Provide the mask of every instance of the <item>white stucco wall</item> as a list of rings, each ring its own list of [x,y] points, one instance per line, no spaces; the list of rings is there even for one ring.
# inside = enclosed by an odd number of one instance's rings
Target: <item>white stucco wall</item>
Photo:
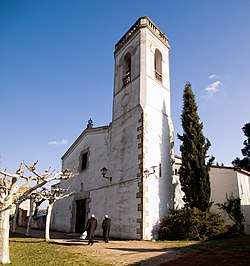
[[[232,169],[228,168],[216,167],[211,167],[209,175],[210,175],[211,187],[211,198],[215,203],[224,202],[226,201],[226,196],[229,195],[229,197],[232,193],[234,197],[239,197],[239,189],[237,179],[237,172]]]
[[[138,225],[137,221],[140,217],[138,210],[139,199],[135,196],[138,192],[138,156],[137,131],[135,130],[138,118],[136,116],[137,113],[134,108],[131,114],[126,114],[126,128],[123,128],[122,123],[125,123],[123,119],[115,121],[112,125],[112,135],[110,127],[108,131],[92,134],[90,130],[67,155],[63,162],[63,168],[70,168],[79,165],[79,157],[82,150],[89,149],[89,165],[87,169],[68,181],[62,181],[61,186],[65,187],[70,187],[69,191],[74,191],[78,195],[84,197],[88,191],[90,200],[88,214],[94,213],[98,221],[98,226],[96,234],[101,236],[102,232],[101,227],[101,222],[105,214],[108,214],[112,221],[112,225],[111,236],[130,239],[139,239],[140,235],[137,233]],[[74,231],[74,212],[74,196],[56,202],[52,216],[52,229],[69,232]],[[108,170],[108,176],[112,176],[112,183],[107,179],[102,178],[100,169],[105,166]],[[83,191],[79,190],[83,187]]]
[[[229,218],[226,212],[219,210],[216,204],[219,203],[225,203],[227,200],[227,196],[240,197],[241,201],[241,209],[245,219],[244,230],[246,234],[250,234],[250,174],[245,171],[240,171],[231,167],[215,166],[211,166],[209,176],[210,176],[211,192],[211,201],[215,203],[212,205],[211,210],[216,213],[219,213],[228,225],[233,223]],[[175,193],[174,197],[175,201],[175,208],[179,209],[183,207],[184,203],[182,200],[184,193],[182,192],[178,174],[174,176],[175,189]],[[176,158],[176,162],[175,167],[177,171],[175,172],[177,173],[181,165],[181,158]]]
[[[74,192],[76,195],[85,191],[90,191],[100,187],[101,186],[106,186],[107,182],[110,182],[106,179],[102,178],[100,170],[107,165],[107,154],[109,139],[108,128],[104,129],[100,128],[92,132],[91,130],[86,132],[81,138],[77,140],[77,145],[73,145],[65,158],[63,158],[63,169],[74,169],[74,171],[78,171],[79,163],[80,162],[79,158],[82,151],[88,149],[89,151],[88,165],[87,169],[79,173],[68,181],[62,181],[60,186],[65,188],[69,188],[68,192]],[[74,196],[73,196],[57,201],[54,206],[52,216],[52,228],[62,231],[70,232],[70,231],[74,230],[74,222],[72,225],[72,219],[74,204]],[[99,195],[99,199],[101,202],[101,196]],[[90,210],[91,212],[94,210]]]
[[[140,99],[141,105],[144,110],[145,126],[144,167],[152,173],[152,166],[156,166],[154,174],[148,176],[145,181],[145,232],[144,239],[150,239],[155,238],[154,232],[160,219],[162,219],[173,207],[172,163],[171,143],[173,140],[173,127],[170,112],[170,95],[169,72],[169,49],[150,31],[145,27],[141,34],[141,42],[147,44],[141,48],[141,59],[143,68],[141,70],[141,95]],[[156,48],[162,53],[162,83],[157,81],[155,77],[155,69],[154,67],[155,53]]]
[[[111,228],[111,237],[126,239],[139,239],[139,235],[137,233],[138,223],[137,225],[138,213],[137,207],[138,203],[138,199],[136,199],[136,194],[138,191],[137,179],[132,181],[124,182],[114,182],[112,185],[95,190],[91,191],[90,195],[91,199],[91,203],[90,207],[93,213],[95,213],[98,221],[98,225],[97,229],[96,234],[100,236],[102,235],[101,222],[105,214],[108,214],[111,219],[112,223]]]
[[[155,174],[150,175],[146,178],[145,183],[146,190],[145,197],[148,200],[145,204],[145,210],[148,214],[146,220],[148,224],[145,232],[145,236],[147,239],[151,239],[152,230],[158,221],[164,217],[173,207],[173,195],[172,174],[172,170],[170,149],[170,130],[168,121],[166,115],[155,109],[150,107],[144,112],[146,113],[147,121],[154,121],[154,123],[147,122],[146,133],[146,141],[145,145],[146,149],[145,154],[145,168],[151,172],[153,171],[152,166],[156,166],[155,170]]]
[[[210,175],[211,189],[211,201],[215,203],[212,205],[211,210],[217,213],[220,213],[222,217],[226,222],[226,224],[232,224],[232,223],[228,218],[228,214],[224,211],[220,211],[216,205],[218,203],[223,203],[227,201],[227,196],[233,195],[234,197],[238,197],[239,195],[239,190],[237,180],[237,172],[236,172],[231,169],[224,168],[218,167],[211,167],[209,175]]]
[[[109,160],[109,167],[110,167],[113,179],[112,179],[114,199],[110,204],[110,210],[112,213],[112,219],[114,220],[112,228],[112,232],[116,234],[119,237],[135,239],[139,239],[140,235],[137,233],[137,229],[139,229],[139,225],[137,221],[140,217],[140,212],[138,209],[138,205],[141,201],[137,198],[137,194],[139,191],[138,182],[140,182],[140,177],[137,176],[139,169],[139,161],[138,156],[140,152],[138,148],[138,131],[137,133],[138,122],[141,112],[141,108],[138,106],[125,113],[118,119],[112,122],[112,127]]]
[[[228,217],[227,213],[224,211],[220,211],[216,205],[216,203],[223,203],[227,201],[227,196],[233,195],[235,197],[239,197],[241,200],[241,209],[245,219],[244,229],[246,234],[250,234],[250,175],[237,170],[231,167],[211,167],[210,175],[211,187],[211,198],[214,203],[211,209],[212,211],[219,212],[228,225],[233,223]]]
[[[65,198],[56,202],[55,203],[52,211],[51,218],[51,227],[50,225],[51,230],[55,230],[65,232],[72,232],[71,227],[72,227],[71,223],[72,211],[72,205],[73,197],[71,196],[72,197]],[[70,185],[73,191],[75,187],[72,183],[72,187],[70,183]]]
[[[250,234],[250,176],[242,173],[237,173],[237,177],[239,186],[239,195],[241,199],[241,207],[243,215],[245,219],[244,228],[246,234]]]

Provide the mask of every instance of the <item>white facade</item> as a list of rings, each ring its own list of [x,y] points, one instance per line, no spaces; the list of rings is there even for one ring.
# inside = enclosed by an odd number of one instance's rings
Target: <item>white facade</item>
[[[227,201],[227,196],[232,196],[236,198],[239,197],[241,200],[241,210],[245,220],[244,226],[244,230],[246,234],[250,234],[250,174],[249,172],[231,167],[225,167],[213,166],[210,171],[211,191],[211,201],[215,203],[223,203]],[[216,205],[214,204],[211,209],[212,211],[219,212],[229,225],[231,223],[226,212],[219,211]]]
[[[96,209],[98,206],[94,205],[93,198],[90,194],[95,192],[97,190],[101,191],[107,184],[106,180],[100,178],[100,170],[107,161],[107,154],[109,139],[109,127],[102,127],[98,128],[86,129],[79,137],[65,154],[62,159],[62,169],[73,169],[74,172],[80,172],[77,176],[73,177],[70,181],[65,181],[61,182],[60,186],[75,192],[74,196],[69,197],[59,201],[54,206],[52,216],[52,228],[60,231],[73,232],[75,231],[76,221],[76,200],[86,199],[86,212],[90,211],[97,214]],[[84,172],[79,169],[81,156],[82,152],[88,152],[88,157],[87,168]],[[102,198],[98,198],[102,202]],[[82,221],[83,225],[86,221]]]
[[[244,226],[244,230],[246,234],[250,234],[250,173],[244,170],[238,168],[223,166],[211,166],[209,174],[210,179],[211,191],[211,202],[215,203],[211,206],[211,211],[215,212],[220,214],[227,224],[232,224],[232,222],[225,211],[219,210],[217,203],[225,203],[228,197],[232,196],[236,198],[239,197],[241,200],[241,210],[245,220]],[[175,191],[174,196],[175,208],[180,208],[184,206],[184,202],[181,200],[184,194],[181,188],[178,172],[181,165],[181,158],[176,156],[175,161],[175,174],[173,180]]]
[[[75,191],[75,196],[56,202],[52,216],[52,228],[63,231],[72,232],[83,230],[80,224],[80,218],[83,226],[89,215],[94,212],[99,222],[97,234],[101,235],[101,229],[100,224],[105,214],[110,215],[112,222],[111,236],[130,239],[154,239],[154,230],[159,220],[164,217],[173,206],[172,168],[173,156],[173,129],[170,111],[169,46],[167,38],[153,23],[148,17],[142,17],[136,22],[115,46],[115,66],[112,122],[109,126],[94,128],[90,124],[68,150],[62,158],[63,169],[79,169],[79,174],[69,181],[62,182],[60,186],[69,187],[71,191]],[[102,177],[100,170],[104,167],[108,169],[108,176],[112,176],[112,182]],[[82,163],[87,157],[87,162],[81,171]]]

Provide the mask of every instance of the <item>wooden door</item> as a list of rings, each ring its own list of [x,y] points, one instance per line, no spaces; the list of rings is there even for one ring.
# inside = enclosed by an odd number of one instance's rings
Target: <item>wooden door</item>
[[[75,232],[78,233],[83,233],[83,232],[85,228],[85,223],[86,205],[86,199],[76,200],[76,219]]]

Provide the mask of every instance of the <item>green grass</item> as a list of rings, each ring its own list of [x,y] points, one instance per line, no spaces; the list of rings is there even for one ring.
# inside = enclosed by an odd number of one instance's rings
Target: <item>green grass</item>
[[[85,252],[81,253],[75,251],[75,246],[71,245],[64,245],[49,243],[45,242],[44,239],[34,238],[30,238],[22,236],[15,235],[10,238],[10,258],[11,262],[9,265],[29,266],[32,265],[40,266],[49,265],[72,265],[101,266],[99,265],[107,266],[114,265],[103,261],[100,259],[89,255]],[[81,242],[79,245],[83,245]]]
[[[51,265],[71,265],[100,266],[98,265],[107,266],[115,265],[107,262],[107,257],[106,260],[99,257],[88,254],[88,248],[81,242],[76,245],[65,245],[45,242],[44,239],[27,237],[16,234],[12,234],[10,237],[10,253],[11,265],[27,266],[34,265],[38,266]],[[226,239],[202,242],[200,241],[167,241],[155,242],[155,245],[161,244],[165,248],[169,248],[188,253],[200,250],[207,250],[218,249],[226,251],[246,251],[250,252],[250,236],[242,235],[236,235]]]
[[[172,248],[183,251],[184,252],[189,252],[201,250],[205,250],[220,249],[222,250],[231,252],[232,251],[245,251],[250,252],[250,237],[249,235],[239,234],[240,235],[235,235],[227,238],[225,239],[218,240],[202,241],[166,241],[160,242],[166,244],[167,249],[168,248]]]

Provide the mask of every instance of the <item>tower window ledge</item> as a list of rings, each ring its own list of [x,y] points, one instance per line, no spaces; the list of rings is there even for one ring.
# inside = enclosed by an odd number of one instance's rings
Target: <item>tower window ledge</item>
[[[162,82],[162,74],[161,74],[155,70],[155,76],[156,80],[160,82],[161,84]]]
[[[125,77],[123,79],[123,87],[125,87],[130,81],[131,83],[131,77],[130,73],[127,73]]]

